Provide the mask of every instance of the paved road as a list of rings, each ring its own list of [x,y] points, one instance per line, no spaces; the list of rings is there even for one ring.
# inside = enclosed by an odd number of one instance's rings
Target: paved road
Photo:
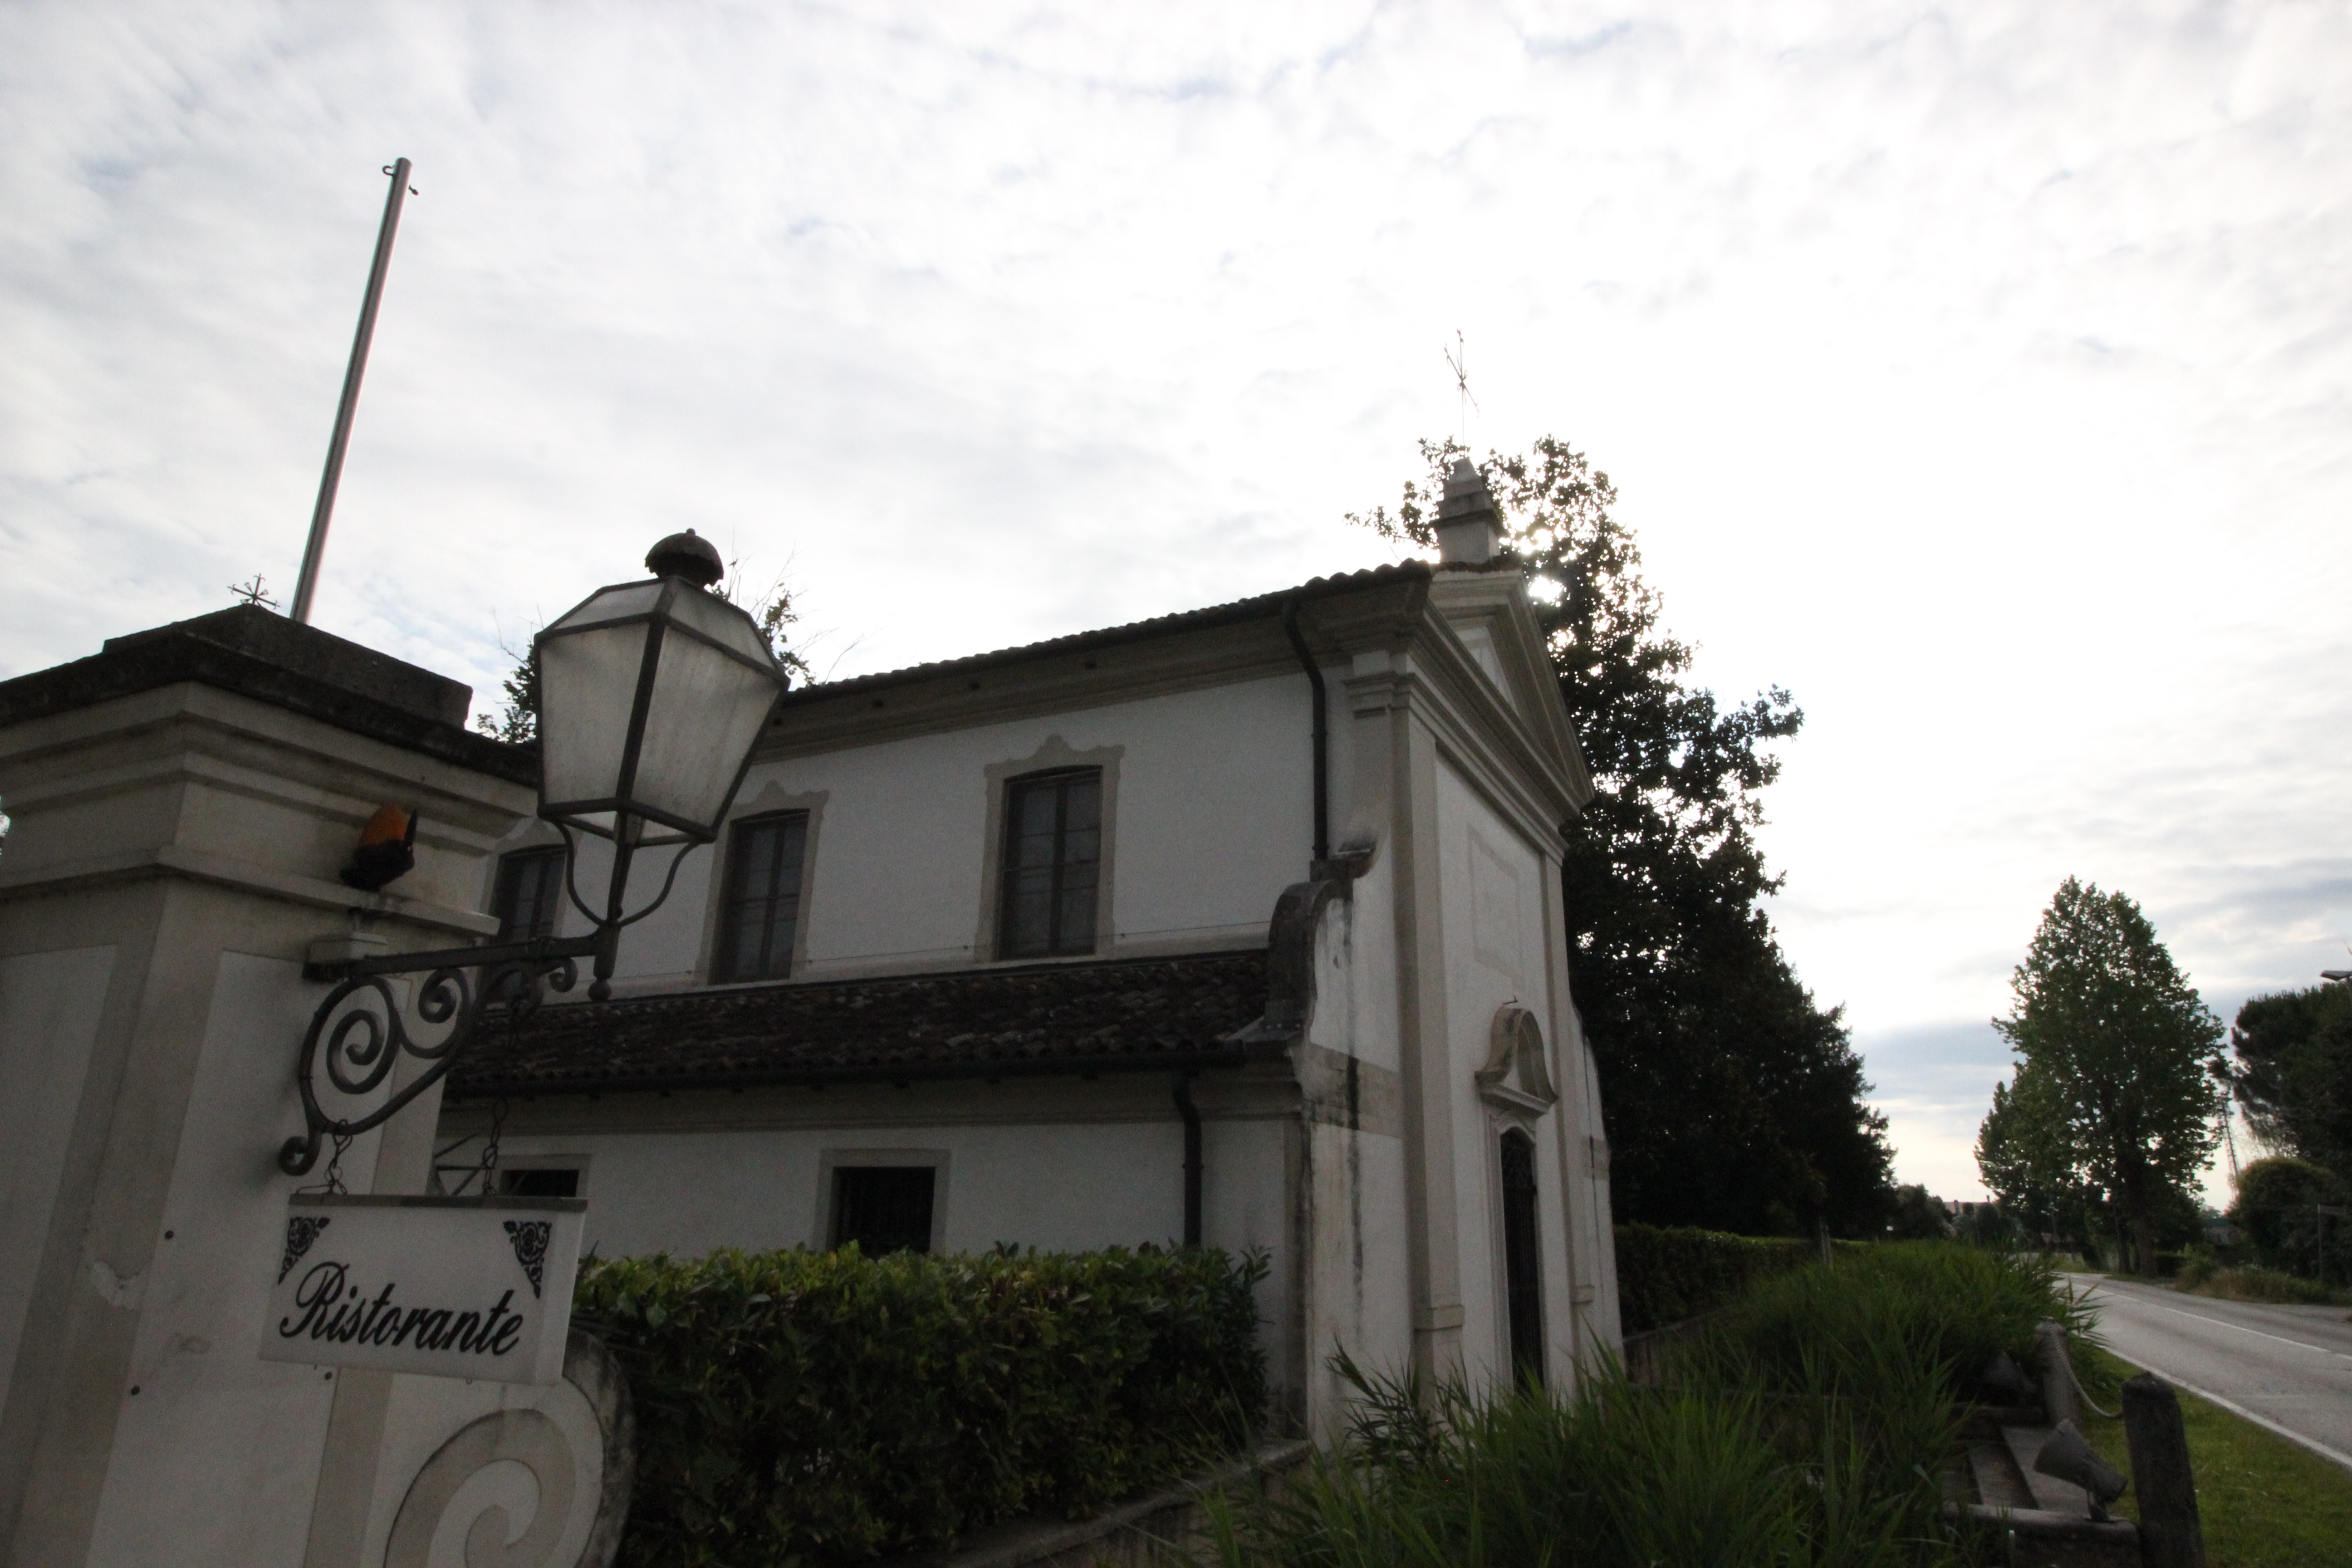
[[[2115,1353],[2190,1391],[2258,1418],[2325,1450],[2352,1468],[2352,1326],[2343,1307],[2276,1306],[2227,1301],[2175,1292],[2160,1287],[2099,1279],[2090,1294],[2098,1310],[2098,1331]]]

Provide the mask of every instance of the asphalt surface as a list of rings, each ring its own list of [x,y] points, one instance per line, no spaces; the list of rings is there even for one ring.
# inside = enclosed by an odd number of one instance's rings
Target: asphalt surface
[[[2352,1469],[2352,1325],[2344,1308],[2272,1305],[2228,1301],[2176,1292],[2167,1288],[2101,1279],[2093,1283],[2089,1298],[2098,1310],[2097,1331],[2116,1356],[2158,1374],[2183,1389],[2251,1416],[2328,1452],[2338,1462]]]

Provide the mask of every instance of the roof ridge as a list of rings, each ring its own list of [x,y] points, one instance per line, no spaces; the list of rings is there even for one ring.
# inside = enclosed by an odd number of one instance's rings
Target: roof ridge
[[[904,683],[971,669],[1002,665],[1185,629],[1245,619],[1274,611],[1296,597],[1325,597],[1398,582],[1430,578],[1434,571],[1430,563],[1416,558],[1349,573],[1320,575],[1290,587],[1205,606],[1019,645],[797,688],[784,696],[787,704]]]

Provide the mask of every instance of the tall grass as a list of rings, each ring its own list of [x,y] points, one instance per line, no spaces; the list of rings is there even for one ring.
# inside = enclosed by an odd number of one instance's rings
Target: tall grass
[[[1979,1375],[2002,1352],[2028,1370],[2034,1366],[2036,1325],[2047,1318],[2065,1324],[2077,1375],[2090,1383],[2105,1375],[2091,1348],[2097,1342],[2092,1311],[2052,1263],[2038,1254],[1991,1250],[1941,1242],[1898,1242],[1854,1250],[1827,1268],[1815,1266],[1766,1283],[1726,1312],[1678,1356],[1681,1377],[1722,1384],[1795,1391],[1818,1373],[1829,1375],[1842,1391],[1865,1394],[1876,1379],[1937,1370],[1948,1399],[2002,1399],[1980,1384]]]
[[[1456,1381],[1431,1390],[1337,1363],[1360,1398],[1348,1442],[1274,1497],[1223,1504],[1216,1516],[1218,1560],[1227,1568],[1651,1568],[1657,1563],[1729,1568],[1923,1568],[1968,1561],[1971,1549],[1941,1521],[1942,1475],[1960,1459],[1959,1425],[1978,1372],[1995,1352],[2030,1353],[2034,1322],[2052,1315],[2085,1328],[2082,1308],[2037,1261],[1935,1243],[1874,1247],[1769,1282],[1669,1357],[1660,1386],[1633,1385],[1613,1363],[1590,1372],[1566,1394],[1523,1388],[1475,1394]]]

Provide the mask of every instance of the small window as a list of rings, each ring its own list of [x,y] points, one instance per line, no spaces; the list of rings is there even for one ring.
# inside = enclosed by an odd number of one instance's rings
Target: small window
[[[899,1251],[929,1252],[936,1179],[935,1167],[927,1166],[835,1166],[831,1243],[835,1248],[856,1241],[864,1256],[877,1257]]]
[[[713,980],[727,982],[789,976],[796,935],[808,814],[797,811],[743,819],[731,826],[721,922],[713,968]]]
[[[581,1172],[574,1168],[501,1168],[498,1173],[499,1191],[503,1195],[523,1197],[578,1197]]]
[[[1540,1258],[1534,1142],[1523,1131],[1514,1129],[1502,1134],[1500,1154],[1509,1348],[1515,1371],[1521,1379],[1540,1386],[1544,1379],[1544,1333],[1540,1290]]]
[[[563,892],[564,850],[559,847],[515,851],[500,858],[493,911],[501,919],[500,941],[541,940],[554,934]]]
[[[1096,915],[1101,852],[1101,772],[1089,767],[1013,780],[1007,784],[998,952],[1002,959],[1091,953],[1096,948]]]

